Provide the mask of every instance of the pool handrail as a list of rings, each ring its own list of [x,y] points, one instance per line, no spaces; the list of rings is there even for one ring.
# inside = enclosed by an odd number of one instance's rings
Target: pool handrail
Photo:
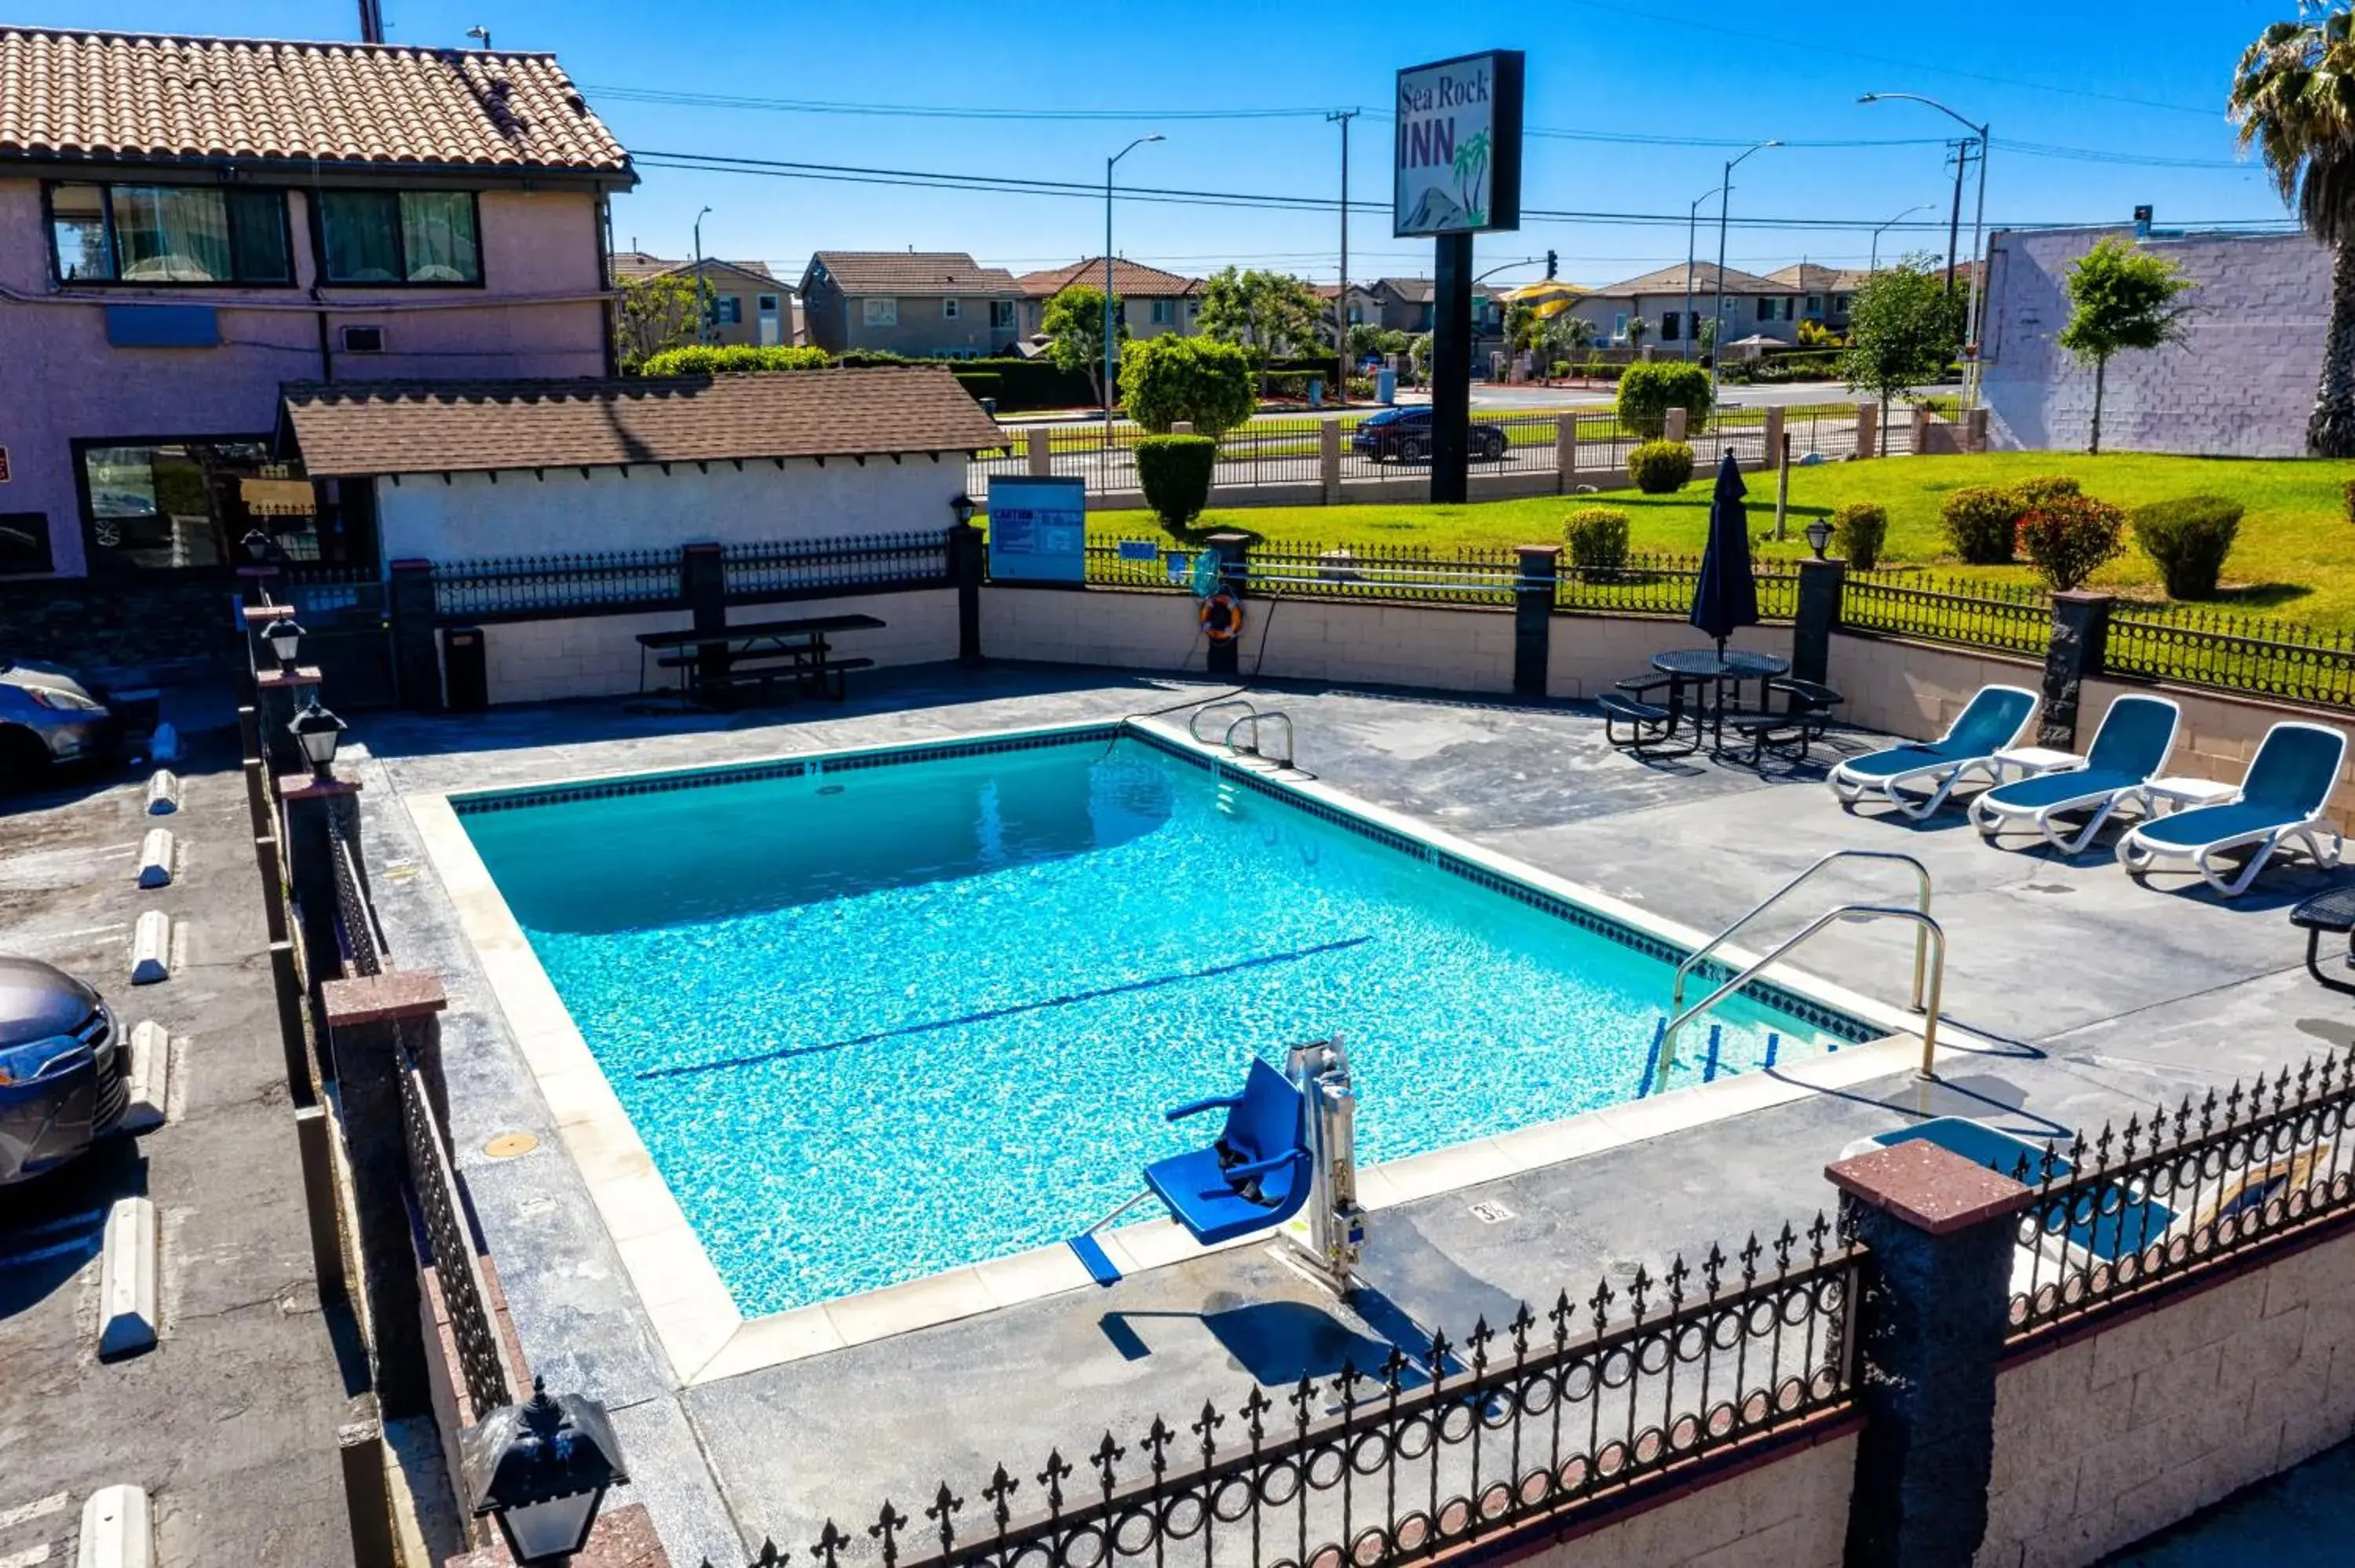
[[[1914,870],[1918,880],[1917,909],[1926,917],[1932,911],[1932,877],[1927,866],[1916,857],[1902,852],[1843,847],[1824,855],[1693,951],[1679,963],[1673,980],[1671,1012],[1683,1007],[1687,977],[1700,963],[1739,931],[1832,863],[1849,858],[1902,863]],[[1924,967],[1927,930],[1917,929],[1911,1006],[1916,1013],[1923,1010]]]
[[[1281,710],[1254,711],[1240,715],[1228,725],[1222,739],[1231,753],[1237,756],[1248,755],[1277,762],[1280,768],[1295,768],[1295,735],[1293,721],[1288,714]],[[1281,721],[1284,732],[1284,750],[1281,758],[1271,758],[1261,747],[1258,726],[1271,720]],[[1247,724],[1252,726],[1251,745],[1247,749],[1237,745],[1234,737],[1236,731]]]
[[[1205,745],[1212,744],[1201,732],[1200,720],[1208,715],[1225,708],[1239,707],[1249,713],[1257,713],[1256,705],[1245,698],[1231,697],[1206,704],[1195,709],[1188,716],[1188,726],[1189,736],[1198,743]]]

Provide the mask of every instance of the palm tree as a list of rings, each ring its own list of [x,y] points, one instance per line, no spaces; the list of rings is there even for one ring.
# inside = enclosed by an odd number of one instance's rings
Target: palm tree
[[[2355,457],[2355,17],[2347,0],[2302,0],[2298,19],[2272,24],[2244,53],[2236,70],[2228,110],[2243,149],[2257,148],[2286,204],[2294,209],[2305,228],[2334,252],[2331,316],[2307,442],[2314,456]]]
[[[1457,144],[1453,160],[1453,171],[1458,182],[1458,190],[1469,221],[1476,225],[1486,221],[1486,204],[1481,188],[1489,156],[1490,140],[1487,131],[1480,131]]]

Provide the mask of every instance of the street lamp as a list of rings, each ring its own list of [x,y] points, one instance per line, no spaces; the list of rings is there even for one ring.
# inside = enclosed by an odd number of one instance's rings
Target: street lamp
[[[1136,138],[1120,152],[1107,158],[1105,187],[1105,229],[1103,334],[1103,443],[1108,451],[1113,444],[1112,426],[1114,404],[1116,349],[1114,308],[1113,206],[1114,173],[1116,164],[1140,145],[1165,141],[1165,136],[1156,132]]]
[[[1869,272],[1877,273],[1878,241],[1881,235],[1886,228],[1892,226],[1916,212],[1934,209],[1934,204],[1923,203],[1907,208],[1873,228]]]
[[[1832,530],[1826,517],[1819,515],[1812,518],[1804,527],[1803,533],[1817,560],[1825,560],[1826,550]]]
[[[1720,191],[1720,226],[1716,283],[1716,295],[1713,317],[1715,340],[1721,340],[1724,335],[1724,279],[1726,239],[1731,175],[1736,166],[1758,151],[1782,146],[1779,140],[1769,139],[1753,145],[1725,164]],[[1716,341],[1711,354],[1710,378],[1711,406],[1715,405],[1723,344]]]
[[[273,621],[262,638],[278,662],[282,676],[291,676],[294,673],[300,641],[306,633],[292,616]]]
[[[697,330],[698,344],[709,343],[709,313],[706,299],[706,281],[703,266],[703,254],[700,240],[700,224],[702,217],[709,215],[713,209],[707,206],[700,209],[694,221],[693,233],[694,263],[696,278]]]
[[[1719,187],[1712,187],[1695,198],[1689,206],[1688,257],[1685,279],[1683,318],[1681,325],[1684,348],[1683,358],[1689,361],[1692,356],[1692,348],[1696,335],[1692,308],[1692,283],[1696,258],[1695,248],[1698,207],[1711,197],[1721,194]]]
[[[1979,142],[1979,167],[1975,207],[1972,249],[1974,260],[1970,322],[1970,342],[1966,348],[1966,406],[1977,407],[1979,380],[1978,345],[1983,340],[1987,279],[1977,273],[1981,260],[1987,160],[1991,141],[1991,122],[1974,122],[1944,103],[1923,95],[1903,92],[1869,92],[1860,96],[1858,102],[1867,104],[1886,101],[1911,101],[1935,109],[1973,132]],[[1949,250],[1950,278],[1954,247],[1950,238]]]
[[[304,707],[289,722],[289,731],[294,736],[315,780],[332,779],[332,765],[346,724],[320,705],[314,691]]]
[[[958,526],[968,526],[976,509],[976,504],[966,493],[959,493],[949,503]]]
[[[477,25],[466,30],[465,36],[471,39],[479,40],[482,50],[488,51],[492,47],[492,36],[490,30],[485,26]]]
[[[550,1568],[570,1562],[586,1544],[606,1489],[627,1479],[608,1414],[602,1404],[581,1395],[547,1396],[542,1380],[536,1378],[530,1402],[496,1409],[459,1436],[461,1481],[473,1517],[494,1517],[519,1568]]]

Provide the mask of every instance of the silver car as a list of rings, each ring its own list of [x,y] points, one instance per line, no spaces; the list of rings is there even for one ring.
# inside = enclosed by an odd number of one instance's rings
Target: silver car
[[[128,1045],[98,991],[52,966],[31,959],[0,956],[0,1186],[36,1177],[71,1160],[120,1126],[128,1097]]]
[[[115,744],[120,728],[101,691],[61,666],[0,654],[0,789],[29,787],[56,765],[94,760],[108,755]]]

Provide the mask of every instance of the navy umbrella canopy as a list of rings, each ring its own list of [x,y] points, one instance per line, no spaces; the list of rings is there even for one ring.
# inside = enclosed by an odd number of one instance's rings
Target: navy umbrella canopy
[[[1721,657],[1727,638],[1738,628],[1757,624],[1760,619],[1747,531],[1746,509],[1742,498],[1746,492],[1736,461],[1730,449],[1722,455],[1711,505],[1709,535],[1696,584],[1689,622],[1713,640]]]

